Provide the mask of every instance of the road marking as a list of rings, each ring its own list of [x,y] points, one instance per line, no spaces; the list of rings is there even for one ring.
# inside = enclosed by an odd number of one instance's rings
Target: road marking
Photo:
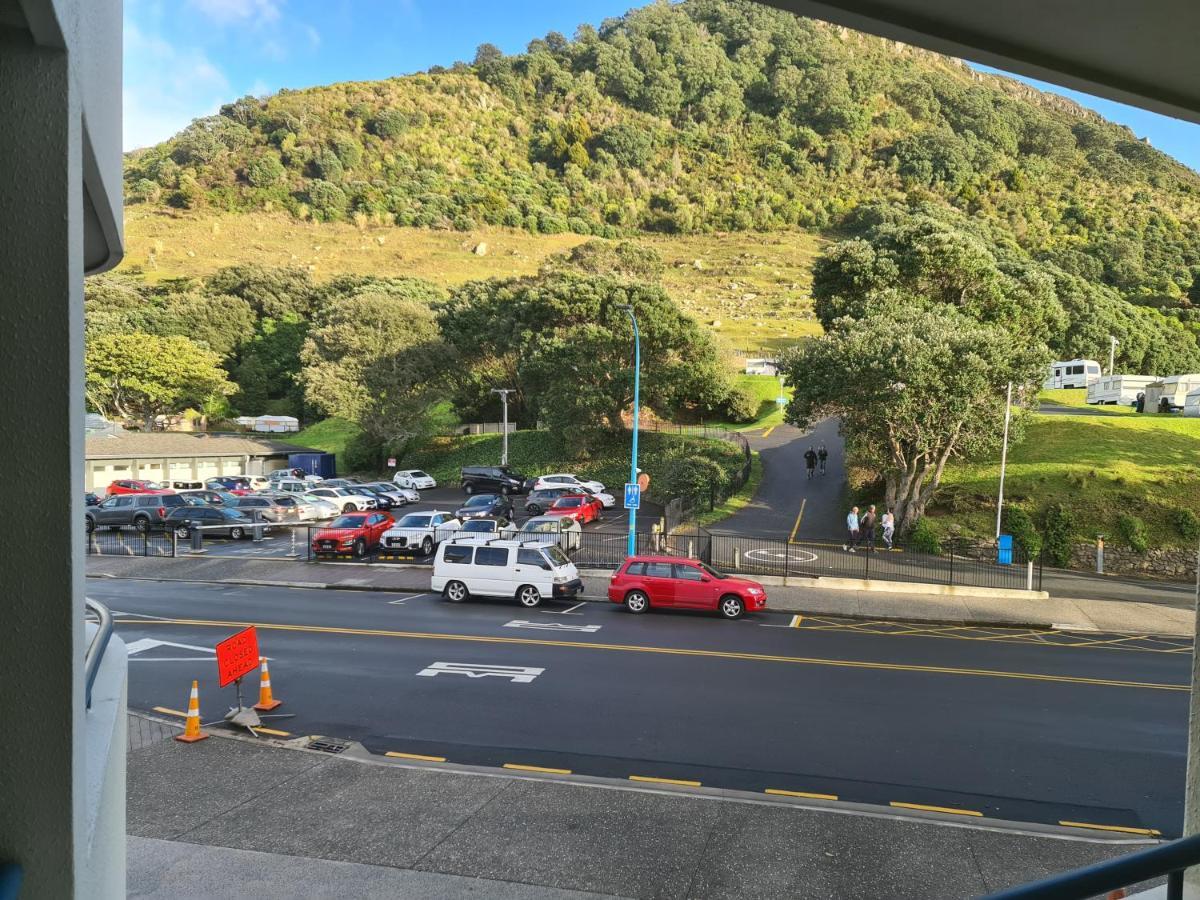
[[[980,817],[984,814],[978,811],[956,808],[926,805],[893,801],[888,805],[897,808],[942,813]]]
[[[492,676],[510,679],[514,683],[530,683],[538,676],[545,672],[545,668],[499,665],[444,662],[434,662],[416,675],[432,677],[441,674],[461,674],[473,679]]]
[[[592,633],[598,632],[602,626],[597,624],[575,625],[556,622],[533,622],[522,620],[514,620],[506,623],[503,627],[537,629],[544,630]]]
[[[764,430],[761,436],[762,438],[766,438],[770,436],[770,435],[777,426],[773,425]]]
[[[417,754],[413,754],[394,751],[389,751],[385,753],[387,757],[421,761],[436,762],[446,762],[446,758],[443,757]]]
[[[290,732],[261,727],[255,727],[254,731],[258,733],[266,734],[274,736],[285,737],[291,736]]]
[[[152,708],[153,711],[182,718],[187,718],[187,713],[182,711],[156,706]]]
[[[512,770],[541,773],[568,775],[572,774],[571,770],[510,763],[504,763],[503,768]]]
[[[416,599],[424,596],[424,592],[409,596],[397,599],[392,601],[388,601],[388,605],[397,605],[405,603],[407,600]]]
[[[800,628],[803,617],[798,614],[793,616],[789,627],[796,628]]]
[[[1060,821],[1058,825],[1070,827],[1149,836],[1161,836],[1161,832],[1154,829],[1120,826],[1105,825],[1075,822],[1071,821]]]
[[[675,779],[647,776],[630,775],[628,780],[639,782],[665,784],[693,787],[700,787],[702,782],[696,781]]]
[[[996,670],[898,664],[823,658],[795,657],[743,652],[583,642],[576,641],[494,636],[486,636],[342,628],[329,626],[178,619],[154,623],[139,621],[134,623],[144,627],[152,624],[230,628],[244,628],[252,624],[262,631],[287,631],[352,636],[388,637],[403,639],[451,641],[613,651],[834,667],[856,669],[999,678],[1043,682],[1190,692],[1190,684],[1144,682]]]
[[[789,543],[793,543],[794,541],[805,510],[807,498],[805,496],[802,501],[795,523],[789,538]]]
[[[127,645],[127,653],[131,656],[160,647],[169,647],[196,651],[211,656],[215,656],[215,648],[205,647],[148,638],[142,638]]]
[[[779,789],[766,789],[765,793],[771,795],[785,796],[799,798],[825,800],[835,801],[839,799],[837,795],[817,793],[792,791]]]

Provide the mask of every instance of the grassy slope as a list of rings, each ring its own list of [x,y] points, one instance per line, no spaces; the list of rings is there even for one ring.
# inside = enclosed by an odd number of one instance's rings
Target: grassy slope
[[[132,205],[127,211],[125,269],[140,268],[150,280],[182,276],[199,277],[236,263],[306,267],[318,281],[343,273],[416,276],[447,286],[489,277],[511,277],[534,274],[545,258],[589,239],[576,234],[536,235],[505,228],[458,232],[335,223],[303,223],[281,213],[179,213]],[[811,265],[824,241],[811,233],[791,233],[637,237],[633,240],[657,249],[666,265],[663,281],[671,296],[731,349],[779,348],[820,329],[810,310]],[[481,242],[487,242],[488,254],[479,257],[470,251]]]
[[[729,427],[733,429],[747,431],[763,429],[780,424],[783,420],[783,409],[775,402],[779,392],[778,378],[772,376],[737,374],[734,379],[740,384],[749,386],[757,395],[760,403],[759,416],[751,423],[738,423],[718,421],[710,421],[706,424]],[[791,388],[785,388],[785,394],[791,396]]]
[[[1116,536],[1116,523],[1121,512],[1137,515],[1148,524],[1152,546],[1178,546],[1186,543],[1171,524],[1170,513],[1179,506],[1200,512],[1200,419],[1115,413],[1110,416],[1035,416],[1022,443],[1010,450],[1005,497],[1035,515],[1050,504],[1061,503],[1074,513],[1078,539],[1093,539],[1097,532]],[[990,536],[994,528],[995,502],[999,472],[998,460],[990,463],[956,463],[946,471],[945,488],[933,520],[943,532],[956,524],[969,533]]]
[[[1088,405],[1086,398],[1086,389],[1054,389],[1052,390],[1042,390],[1039,394],[1039,399],[1042,403],[1075,408],[1090,409],[1098,413],[1109,415],[1124,415],[1137,414],[1133,407],[1121,405]]]
[[[298,432],[292,440],[298,445],[336,454],[339,471],[343,468],[347,445],[357,436],[359,429],[354,423],[342,419],[330,418],[311,425]]]

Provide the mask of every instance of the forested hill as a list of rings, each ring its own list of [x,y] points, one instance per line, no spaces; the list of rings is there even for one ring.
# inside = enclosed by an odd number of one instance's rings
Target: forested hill
[[[746,2],[690,0],[673,5],[661,1],[567,38],[555,33],[531,42],[526,53],[510,57],[485,44],[471,63],[385,81],[343,84],[239,100],[160,145],[130,154],[125,167],[129,202],[231,210],[286,209],[299,218],[365,220],[407,226],[464,229],[487,225],[614,236],[645,231],[680,233],[800,228],[849,229],[861,226],[854,213],[870,202],[909,204],[956,221],[994,246],[1035,258],[1138,305],[1156,307],[1193,327],[1191,302],[1200,303],[1200,176],[1090,111],[1012,80],[981,74],[952,59]]]

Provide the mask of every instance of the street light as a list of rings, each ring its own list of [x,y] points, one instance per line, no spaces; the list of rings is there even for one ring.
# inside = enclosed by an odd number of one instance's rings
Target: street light
[[[502,402],[503,409],[502,420],[502,429],[503,433],[502,444],[502,456],[501,465],[508,465],[508,415],[507,411],[508,395],[515,392],[515,389],[492,389],[491,393],[500,395]]]
[[[1012,382],[1010,381],[1007,387],[1006,402],[1004,422],[1002,451],[996,520],[996,538],[998,542],[1001,532],[1001,523],[1004,493],[1004,485],[1006,470],[1007,449],[1011,416]]]
[[[640,384],[640,336],[636,318],[632,305],[616,305],[616,308],[626,312],[632,324],[634,337],[634,383],[632,445],[630,476],[629,483],[638,483],[638,466],[639,406]],[[631,507],[628,511],[628,539],[627,550],[629,556],[635,556],[637,547],[636,540],[636,508]]]

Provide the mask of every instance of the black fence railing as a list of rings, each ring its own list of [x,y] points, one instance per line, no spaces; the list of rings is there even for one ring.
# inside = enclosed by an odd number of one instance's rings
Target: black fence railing
[[[131,528],[112,529],[101,527],[87,534],[87,551],[88,555],[113,556],[176,557],[176,539],[173,532],[155,528],[144,531]]]

